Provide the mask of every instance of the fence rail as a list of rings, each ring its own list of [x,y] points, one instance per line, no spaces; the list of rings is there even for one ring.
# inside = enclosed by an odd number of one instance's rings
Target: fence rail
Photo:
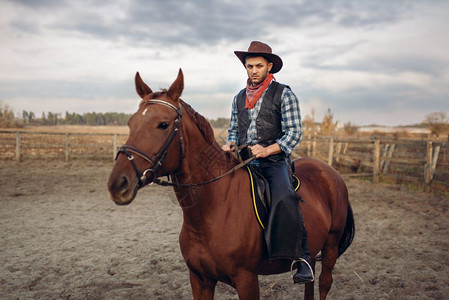
[[[412,182],[423,183],[424,187],[441,186],[445,189],[449,189],[449,146],[447,142],[436,142],[428,140],[411,140],[368,138],[361,139],[322,137],[305,137],[299,148],[294,152],[294,156],[310,156],[320,158],[343,173],[350,176],[371,176],[374,182],[378,182],[382,178],[392,178],[399,182]]]
[[[19,161],[29,158],[64,158],[66,162],[74,158],[115,158],[117,151],[119,145],[123,144],[128,134],[110,133],[63,133],[18,131],[14,132],[8,131],[0,131],[0,158],[12,158]]]
[[[360,139],[327,137],[304,137],[300,147],[292,153],[293,158],[302,156],[315,157],[326,162],[347,176],[370,176],[374,183],[385,177],[393,178],[396,182],[416,182],[428,187],[437,185],[449,190],[449,143],[436,142],[424,140],[377,139],[371,138]],[[118,149],[126,140],[128,134],[112,133],[62,133],[15,131],[0,131],[0,159],[14,159],[18,161],[35,158],[44,159],[49,157],[67,160],[79,158],[93,158],[114,159]]]

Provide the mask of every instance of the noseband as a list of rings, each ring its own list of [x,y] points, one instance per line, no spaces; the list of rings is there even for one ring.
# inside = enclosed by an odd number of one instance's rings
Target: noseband
[[[172,130],[167,140],[158,153],[155,158],[154,158],[147,154],[143,151],[133,146],[124,144],[120,148],[117,154],[116,160],[121,153],[125,154],[129,161],[130,161],[135,172],[138,180],[138,187],[141,188],[147,183],[147,173],[150,172],[152,173],[150,180],[148,182],[152,183],[156,177],[156,173],[159,168],[162,164],[168,152],[168,150],[176,134],[180,128],[182,116],[182,106],[180,105],[179,109],[173,105],[168,102],[162,100],[154,99],[146,101],[146,103],[151,104],[156,104],[163,105],[172,109],[177,113],[177,117],[174,122]],[[138,156],[151,163],[152,167],[140,173],[135,162],[133,154]],[[180,164],[184,156],[184,148],[182,135],[180,133],[179,138],[181,151],[180,160]]]

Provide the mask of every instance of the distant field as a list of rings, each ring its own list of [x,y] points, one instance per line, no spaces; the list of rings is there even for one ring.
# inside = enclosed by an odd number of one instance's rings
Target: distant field
[[[26,132],[35,132],[58,133],[88,133],[109,134],[113,133],[122,134],[128,134],[130,129],[126,126],[99,126],[77,125],[60,125],[58,126],[28,126],[21,128],[0,128],[0,131],[4,131],[15,132],[19,131]],[[218,142],[223,142],[226,137],[227,133],[227,128],[223,128],[214,128],[216,138]]]
[[[1,128],[2,131],[13,131],[40,132],[63,133],[111,133],[128,134],[129,131],[127,126],[98,126],[76,125],[61,125],[57,126],[28,126],[21,128]]]

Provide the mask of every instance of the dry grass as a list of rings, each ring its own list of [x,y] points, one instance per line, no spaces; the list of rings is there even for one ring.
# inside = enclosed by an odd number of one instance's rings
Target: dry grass
[[[40,132],[63,133],[108,133],[129,134],[128,126],[98,126],[76,125],[60,125],[58,126],[27,126],[19,129],[15,128],[3,128],[0,130],[5,131],[14,132],[18,131],[25,132]]]

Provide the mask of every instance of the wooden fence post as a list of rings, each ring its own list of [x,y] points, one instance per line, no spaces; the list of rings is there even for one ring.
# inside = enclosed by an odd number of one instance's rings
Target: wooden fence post
[[[313,137],[312,148],[312,157],[316,157],[316,132],[315,132]]]
[[[346,142],[343,150],[343,154],[346,154],[349,147],[349,142]]]
[[[306,146],[307,144],[307,156],[310,157],[311,157],[311,144],[310,140],[307,140]]]
[[[380,169],[379,167],[380,172],[382,172],[385,161],[384,159],[387,155],[387,154],[390,144],[385,144],[383,151],[381,153],[381,157],[382,159],[380,161]]]
[[[307,157],[311,157],[311,137],[309,134],[307,137],[306,147],[307,151]]]
[[[439,145],[438,145],[434,147],[433,151],[433,155],[431,169],[431,179],[432,181],[435,173],[435,172],[438,161],[438,158],[441,146]]]
[[[332,137],[329,142],[329,148],[328,163],[331,167],[332,166],[333,160],[334,143],[334,139]]]
[[[380,164],[380,172],[384,173],[385,175],[388,171],[388,168],[390,163],[390,159],[391,159],[395,148],[395,144],[387,144],[387,146],[383,155],[382,158],[386,159],[387,160],[382,160]]]
[[[425,185],[428,186],[429,186],[431,182],[432,172],[432,143],[430,140],[427,144],[426,165],[425,163],[424,172]]]
[[[379,173],[380,155],[380,140],[376,139],[374,143],[374,148],[373,167],[373,183],[378,183],[379,181]]]
[[[21,136],[19,131],[17,131],[16,134],[16,161],[21,161]]]
[[[114,133],[113,140],[113,160],[114,162],[117,154],[117,133]]]
[[[339,163],[340,159],[340,154],[342,146],[342,142],[338,142],[337,144],[336,153],[336,162]]]
[[[69,133],[66,133],[65,140],[65,161],[68,162],[69,160]]]

